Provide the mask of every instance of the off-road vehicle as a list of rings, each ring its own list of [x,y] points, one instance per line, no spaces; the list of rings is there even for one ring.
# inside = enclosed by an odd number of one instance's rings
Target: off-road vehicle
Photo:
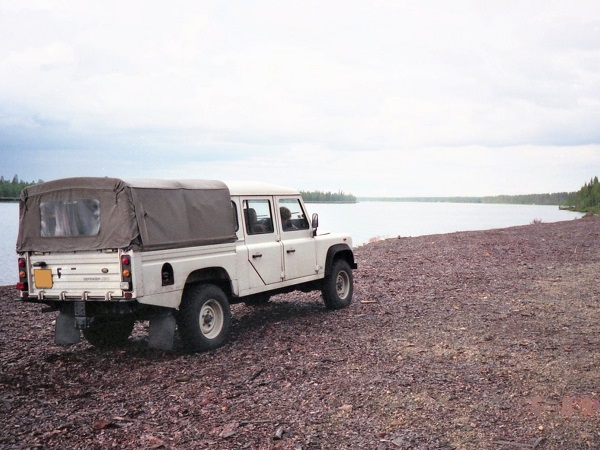
[[[318,215],[308,220],[306,208],[297,190],[264,184],[231,183],[209,180],[123,180],[115,178],[80,177],[57,180],[28,187],[21,192],[19,230],[17,244],[20,300],[48,305],[45,311],[58,311],[54,338],[57,344],[79,343],[81,331],[90,344],[101,347],[114,346],[126,342],[137,320],[149,321],[148,346],[165,349],[173,349],[175,332],[179,331],[184,343],[196,350],[214,349],[224,343],[228,335],[231,319],[230,304],[244,302],[250,305],[267,302],[272,295],[295,290],[321,290],[326,308],[337,309],[349,305],[353,295],[353,270],[356,266],[350,235],[317,233]]]

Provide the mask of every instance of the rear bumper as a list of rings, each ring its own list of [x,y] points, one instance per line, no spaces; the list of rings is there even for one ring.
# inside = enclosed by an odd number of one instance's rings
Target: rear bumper
[[[131,301],[136,299],[126,297],[124,292],[120,290],[114,291],[107,291],[102,293],[86,291],[77,294],[66,291],[62,291],[58,293],[56,291],[50,292],[41,290],[34,293],[23,291],[20,292],[20,299],[27,302],[39,302],[44,303],[50,301],[101,301],[112,302]]]

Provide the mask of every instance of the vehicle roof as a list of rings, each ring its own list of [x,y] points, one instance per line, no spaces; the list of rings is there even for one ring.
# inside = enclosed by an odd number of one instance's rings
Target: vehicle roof
[[[130,186],[136,188],[167,189],[208,189],[223,188],[224,184],[223,182],[215,180],[193,179],[145,179],[142,178],[138,179],[123,179]]]
[[[225,181],[225,183],[229,189],[231,195],[238,195],[236,196],[245,195],[299,195],[299,191],[295,189],[291,188],[267,183],[257,182],[233,181]]]

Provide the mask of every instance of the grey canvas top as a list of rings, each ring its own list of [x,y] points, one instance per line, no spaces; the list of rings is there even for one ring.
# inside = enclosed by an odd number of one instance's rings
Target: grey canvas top
[[[56,180],[28,187],[22,191],[20,201],[19,232],[17,242],[17,251],[66,251],[99,250],[135,246],[143,250],[151,250],[234,242],[236,238],[234,219],[229,190],[223,182],[211,180],[163,180],[153,179],[125,180],[114,178],[81,177]]]

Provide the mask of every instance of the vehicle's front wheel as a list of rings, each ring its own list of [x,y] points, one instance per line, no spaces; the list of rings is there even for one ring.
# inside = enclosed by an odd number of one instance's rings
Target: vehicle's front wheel
[[[112,348],[120,346],[126,343],[133,329],[135,322],[133,318],[128,317],[124,318],[113,319],[105,318],[95,318],[88,328],[83,329],[83,334],[87,341],[94,346],[100,348]]]
[[[334,262],[330,273],[323,279],[322,294],[325,305],[329,309],[340,309],[346,307],[351,304],[353,293],[353,276],[351,267],[345,259],[339,259]]]
[[[179,332],[186,343],[191,349],[199,351],[211,350],[220,346],[225,342],[228,336],[231,320],[230,306],[227,297],[221,289],[214,285],[200,285],[191,287],[185,292],[178,320]]]

